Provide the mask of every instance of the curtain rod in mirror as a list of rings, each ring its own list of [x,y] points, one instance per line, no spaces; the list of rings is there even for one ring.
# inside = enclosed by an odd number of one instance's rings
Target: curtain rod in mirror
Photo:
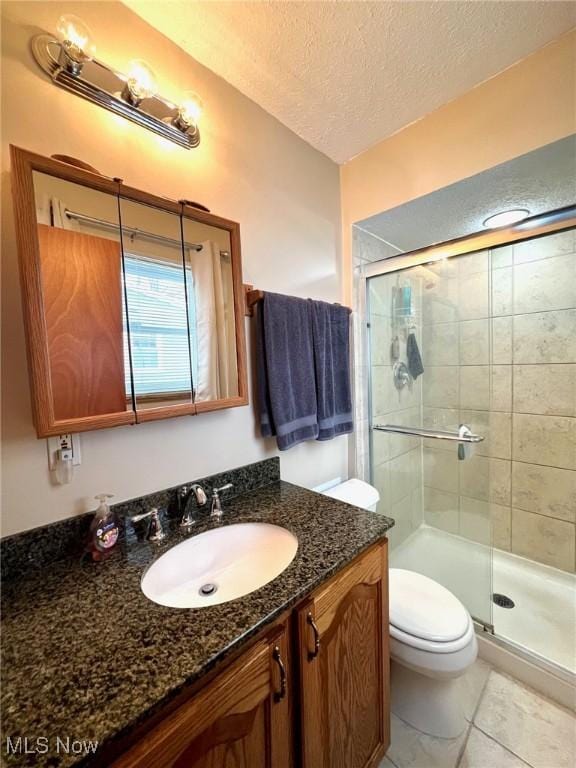
[[[165,236],[159,235],[137,228],[123,226],[122,231],[128,234],[133,238],[138,237],[142,239],[163,244],[172,247],[180,249],[183,245],[179,240]],[[117,231],[121,228],[113,223],[108,221],[65,209],[65,214],[67,218],[83,223],[90,224],[97,227],[111,231]],[[184,241],[183,246],[198,252],[202,251],[203,245],[196,243],[191,243]],[[229,252],[224,250],[220,250],[220,255],[224,257],[229,256]]]

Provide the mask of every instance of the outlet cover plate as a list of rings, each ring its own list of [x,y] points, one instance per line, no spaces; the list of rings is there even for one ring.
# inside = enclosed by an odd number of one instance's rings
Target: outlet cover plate
[[[54,471],[56,467],[56,459],[57,451],[61,449],[72,449],[73,458],[72,462],[73,466],[77,466],[81,464],[81,458],[80,435],[64,434],[56,437],[47,438],[48,463],[50,471]]]

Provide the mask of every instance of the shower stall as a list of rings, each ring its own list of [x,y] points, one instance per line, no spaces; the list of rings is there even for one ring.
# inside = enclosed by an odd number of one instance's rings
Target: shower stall
[[[576,229],[576,208],[540,216],[508,230],[488,232],[399,255],[361,228],[355,229],[357,325],[357,472],[380,491],[380,511],[396,519],[390,536],[391,565],[424,573],[450,589],[465,605],[479,626],[508,648],[568,682],[576,680]]]

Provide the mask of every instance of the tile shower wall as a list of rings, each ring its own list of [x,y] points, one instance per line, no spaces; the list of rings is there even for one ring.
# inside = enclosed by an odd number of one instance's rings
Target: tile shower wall
[[[430,279],[422,284],[422,351],[425,369],[422,397],[424,425],[453,428],[463,422],[486,438],[471,459],[460,463],[451,445],[423,441],[424,518],[427,523],[485,544],[491,541],[497,547],[570,572],[576,569],[576,260],[575,233],[571,231],[427,265]]]
[[[421,278],[405,272],[402,276],[384,275],[370,281],[369,296],[370,334],[370,376],[372,424],[387,423],[407,426],[420,424],[422,417],[422,376],[401,390],[395,388],[391,355],[393,338],[398,337],[400,360],[406,362],[406,338],[412,322],[419,344],[421,337]],[[395,526],[389,534],[392,547],[396,546],[423,522],[422,485],[422,449],[418,438],[383,433],[373,430],[371,434],[372,470],[372,481],[380,493],[379,511],[395,518]],[[412,288],[413,318],[407,322],[405,318],[393,316],[392,303],[393,289],[401,284]]]

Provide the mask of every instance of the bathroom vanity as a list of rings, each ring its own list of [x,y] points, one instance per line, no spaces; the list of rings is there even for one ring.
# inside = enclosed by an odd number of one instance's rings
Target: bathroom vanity
[[[266,630],[223,671],[204,684],[198,692],[174,711],[159,714],[154,724],[144,726],[133,747],[112,764],[117,768],[171,768],[175,766],[224,766],[233,755],[234,765],[255,768],[260,765],[287,768],[293,765],[360,768],[377,765],[389,745],[388,674],[387,593],[387,541],[381,541],[370,548]]]
[[[159,545],[138,537],[127,522],[125,536],[108,561],[94,563],[69,555],[45,561],[40,531],[26,549],[20,541],[4,540],[4,567],[10,572],[2,590],[3,736],[66,736],[98,742],[94,754],[9,754],[6,765],[64,768],[71,766],[182,768],[225,765],[318,768],[366,768],[378,765],[389,743],[389,681],[387,559],[386,533],[394,521],[279,480],[279,460],[272,459],[197,482],[207,490],[232,481],[236,495],[226,500],[220,525],[201,509],[192,531],[184,534],[175,520],[168,523],[168,535]],[[216,527],[250,522],[272,524],[288,530],[299,541],[295,558],[279,576],[245,597],[199,609],[171,608],[149,600],[142,592],[140,580],[151,564],[177,544]],[[115,506],[120,514],[132,516],[151,506],[164,506],[175,489]]]

